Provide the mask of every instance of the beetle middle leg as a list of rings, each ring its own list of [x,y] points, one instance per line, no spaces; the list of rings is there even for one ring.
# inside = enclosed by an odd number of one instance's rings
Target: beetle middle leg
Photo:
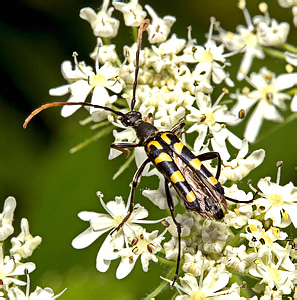
[[[133,180],[131,184],[130,201],[130,203],[129,210],[127,214],[118,226],[114,229],[112,231],[110,234],[112,237],[112,235],[115,231],[118,232],[125,223],[130,217],[134,210],[134,198],[135,190],[139,183],[140,183],[141,175],[144,170],[144,169],[146,166],[151,160],[148,158],[147,158],[138,169],[135,174],[133,178]]]
[[[180,260],[181,258],[181,225],[176,219],[174,213],[174,206],[171,194],[170,195],[169,184],[169,180],[165,178],[165,189],[168,206],[172,217],[172,219],[177,228],[178,238],[178,254],[177,259],[176,270],[173,281],[171,286],[171,290],[172,289],[178,277]]]

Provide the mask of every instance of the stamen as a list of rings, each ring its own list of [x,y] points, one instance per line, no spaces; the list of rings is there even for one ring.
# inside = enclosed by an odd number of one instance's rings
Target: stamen
[[[281,168],[283,165],[283,161],[278,161],[276,165],[278,169],[277,172],[276,184],[279,184],[280,182],[281,172]]]
[[[97,41],[97,51],[95,61],[95,71],[97,75],[99,72],[100,67],[99,58],[100,47],[104,46],[103,45],[101,38],[98,38]]]
[[[77,59],[78,55],[78,54],[77,52],[73,52],[72,57],[73,55],[74,61],[75,66],[79,69],[81,73],[85,75],[87,78],[88,76],[81,67]]]
[[[209,29],[207,42],[205,46],[206,51],[209,51],[210,43],[210,42],[212,38],[214,25],[216,21],[215,17],[211,17],[210,20],[210,25]]]

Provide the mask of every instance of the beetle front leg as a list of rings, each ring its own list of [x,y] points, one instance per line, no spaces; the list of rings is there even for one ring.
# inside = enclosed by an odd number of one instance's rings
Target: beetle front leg
[[[136,187],[139,185],[141,177],[141,175],[144,170],[144,169],[146,166],[150,161],[150,160],[151,159],[147,158],[138,169],[135,174],[133,178],[133,180],[131,184],[130,199],[130,201],[129,210],[127,214],[118,226],[114,229],[112,231],[110,234],[112,236],[113,233],[119,231],[125,223],[130,217],[133,212],[134,208],[134,196]]]
[[[114,143],[109,146],[112,148],[118,150],[124,153],[128,157],[130,153],[130,150],[127,148],[134,148],[142,146],[141,144],[137,143]]]
[[[180,260],[181,258],[181,225],[176,219],[174,213],[174,206],[171,194],[170,195],[169,184],[169,180],[165,178],[165,188],[168,206],[172,217],[172,219],[175,224],[177,228],[178,238],[178,254],[177,259],[176,270],[171,287],[171,289],[173,288],[176,281],[178,277]]]

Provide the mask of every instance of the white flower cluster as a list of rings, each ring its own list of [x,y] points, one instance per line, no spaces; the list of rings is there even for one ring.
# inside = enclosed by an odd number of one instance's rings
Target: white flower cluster
[[[147,15],[152,19],[147,28],[149,46],[140,51],[135,109],[145,117],[152,113],[155,125],[160,131],[169,130],[182,119],[187,123],[187,135],[193,133],[197,136],[191,148],[196,155],[212,150],[220,153],[222,161],[220,183],[225,184],[224,189],[227,197],[247,201],[253,198],[252,192],[247,194],[235,185],[264,161],[265,152],[261,149],[248,154],[248,143],[256,140],[264,119],[282,123],[284,119],[277,109],[286,110],[285,101],[291,101],[291,111],[297,111],[297,98],[292,92],[297,83],[297,73],[292,71],[297,64],[297,54],[285,47],[290,27],[288,23],[280,23],[269,16],[267,4],[261,3],[260,10],[263,14],[251,18],[245,5],[245,1],[239,1],[239,7],[243,12],[247,25],[237,27],[237,33],[225,31],[215,19],[211,18],[206,42],[200,46],[192,35],[192,28],[188,28],[187,40],[178,36],[170,31],[176,20],[173,16],[159,17],[152,7],[145,5],[145,10],[134,0],[127,3],[113,2],[111,8],[108,0],[104,0],[101,9],[97,14],[92,8],[83,8],[79,16],[89,22],[97,40],[95,49],[91,55],[94,60],[94,69],[78,59],[74,53],[74,66],[69,60],[62,63],[62,73],[68,84],[50,90],[50,94],[56,96],[70,94],[69,102],[83,102],[90,96],[91,103],[111,108],[125,113],[130,110],[135,75],[137,42],[124,46],[122,53],[116,51],[116,44],[111,39],[117,37],[120,21],[112,16],[115,9],[122,13],[125,25],[135,32]],[[253,278],[257,283],[254,289],[261,299],[278,299],[293,292],[297,282],[296,269],[296,251],[283,228],[297,228],[297,188],[291,183],[281,187],[279,174],[275,184],[269,176],[259,180],[258,191],[251,186],[251,190],[258,193],[258,199],[252,204],[238,204],[231,206],[223,221],[203,220],[197,213],[185,212],[177,215],[176,220],[181,224],[182,248],[181,269],[183,273],[175,286],[179,294],[175,299],[205,299],[209,297],[216,299],[243,299],[245,284],[231,283],[230,279],[234,273]],[[144,272],[148,271],[149,261],[160,262],[172,266],[171,260],[176,260],[178,253],[178,233],[172,217],[166,217],[162,220],[147,221],[148,210],[136,203],[133,213],[117,232],[118,227],[129,211],[130,203],[125,204],[121,196],[104,204],[102,193],[98,193],[100,201],[107,214],[83,211],[79,214],[79,218],[90,223],[90,227],[74,239],[72,245],[78,249],[87,247],[102,235],[106,237],[97,255],[96,266],[99,271],[106,272],[113,260],[120,259],[116,274],[117,279],[125,278],[132,270],[139,256]],[[106,110],[90,108],[89,112],[93,121],[112,126],[116,143],[137,142],[137,137],[133,128],[126,128]],[[231,64],[228,58],[242,53],[243,57],[236,80],[246,80],[249,86],[231,92],[229,101],[223,101],[229,91],[223,87],[223,93],[217,97],[213,96],[216,85],[227,85],[231,90],[236,84],[231,80],[228,70]],[[249,74],[254,58],[263,59],[268,55],[275,56],[291,65],[290,72],[278,75],[263,66],[258,72]],[[164,180],[157,171],[145,168],[143,176],[159,175],[160,183],[158,190],[144,190],[143,194],[162,210],[167,208]],[[254,106],[242,140],[230,131],[230,126],[238,124]],[[166,228],[160,233],[156,230],[149,233],[141,224],[153,224],[161,221]],[[80,106],[63,106],[62,116],[67,117],[74,113]],[[146,157],[144,151],[138,148],[135,152],[136,163],[139,167]],[[231,159],[227,142],[238,150],[237,158]],[[178,197],[173,187],[170,187],[174,205],[178,204]],[[121,152],[111,149],[109,159],[118,156]],[[206,161],[207,169],[215,172],[214,168]],[[236,102],[230,109],[226,103]],[[288,1],[278,1],[284,6]],[[169,234],[171,239],[163,243]],[[185,144],[185,136],[181,136]],[[170,278],[162,278],[170,282]]]
[[[16,237],[12,237],[10,241],[11,243],[11,247],[9,253],[5,253],[5,247],[8,242],[8,237],[13,234],[14,228],[12,224],[16,202],[15,198],[10,196],[5,200],[3,210],[0,214],[0,299],[20,300],[24,299],[49,300],[58,298],[64,291],[58,295],[55,296],[51,288],[47,288],[43,289],[37,286],[34,292],[30,293],[29,277],[29,273],[35,270],[36,266],[33,262],[22,262],[32,255],[34,250],[39,246],[42,240],[38,235],[34,237],[30,234],[28,220],[24,218],[21,221],[21,233]],[[27,275],[27,282],[19,279],[19,276],[24,276]],[[24,293],[20,286],[26,286],[26,290]]]

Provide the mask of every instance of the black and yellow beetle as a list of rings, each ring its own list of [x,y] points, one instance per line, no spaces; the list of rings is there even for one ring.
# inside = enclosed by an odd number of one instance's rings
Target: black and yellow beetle
[[[153,118],[151,114],[143,120],[140,112],[134,110],[136,99],[136,92],[139,67],[139,56],[142,39],[142,34],[147,28],[149,21],[145,20],[139,28],[138,47],[136,54],[136,58],[135,79],[133,87],[133,97],[131,103],[131,111],[125,114],[107,107],[83,102],[57,102],[46,104],[37,109],[31,113],[24,123],[24,128],[35,115],[46,108],[57,106],[72,105],[77,105],[88,106],[106,110],[114,113],[124,126],[131,127],[135,130],[139,143],[117,143],[111,144],[112,148],[128,153],[128,148],[144,147],[147,157],[138,169],[135,174],[131,185],[130,204],[129,212],[119,225],[111,234],[119,230],[132,214],[134,207],[134,192],[140,181],[141,175],[145,167],[149,163],[153,163],[158,170],[165,178],[165,188],[168,205],[172,218],[177,227],[178,237],[178,253],[176,271],[172,286],[176,280],[178,275],[181,251],[181,226],[176,220],[174,214],[174,207],[171,195],[169,189],[169,183],[173,186],[182,200],[187,210],[198,212],[203,218],[221,220],[228,209],[226,199],[238,203],[242,201],[229,198],[224,195],[224,190],[218,180],[220,175],[221,165],[221,159],[218,152],[210,152],[195,156],[182,142],[179,138],[184,129],[185,123],[181,122],[170,131],[159,131],[153,124]],[[210,160],[215,158],[219,160],[215,177],[214,177],[202,163],[205,160]],[[243,202],[246,203],[252,202],[253,200]]]

